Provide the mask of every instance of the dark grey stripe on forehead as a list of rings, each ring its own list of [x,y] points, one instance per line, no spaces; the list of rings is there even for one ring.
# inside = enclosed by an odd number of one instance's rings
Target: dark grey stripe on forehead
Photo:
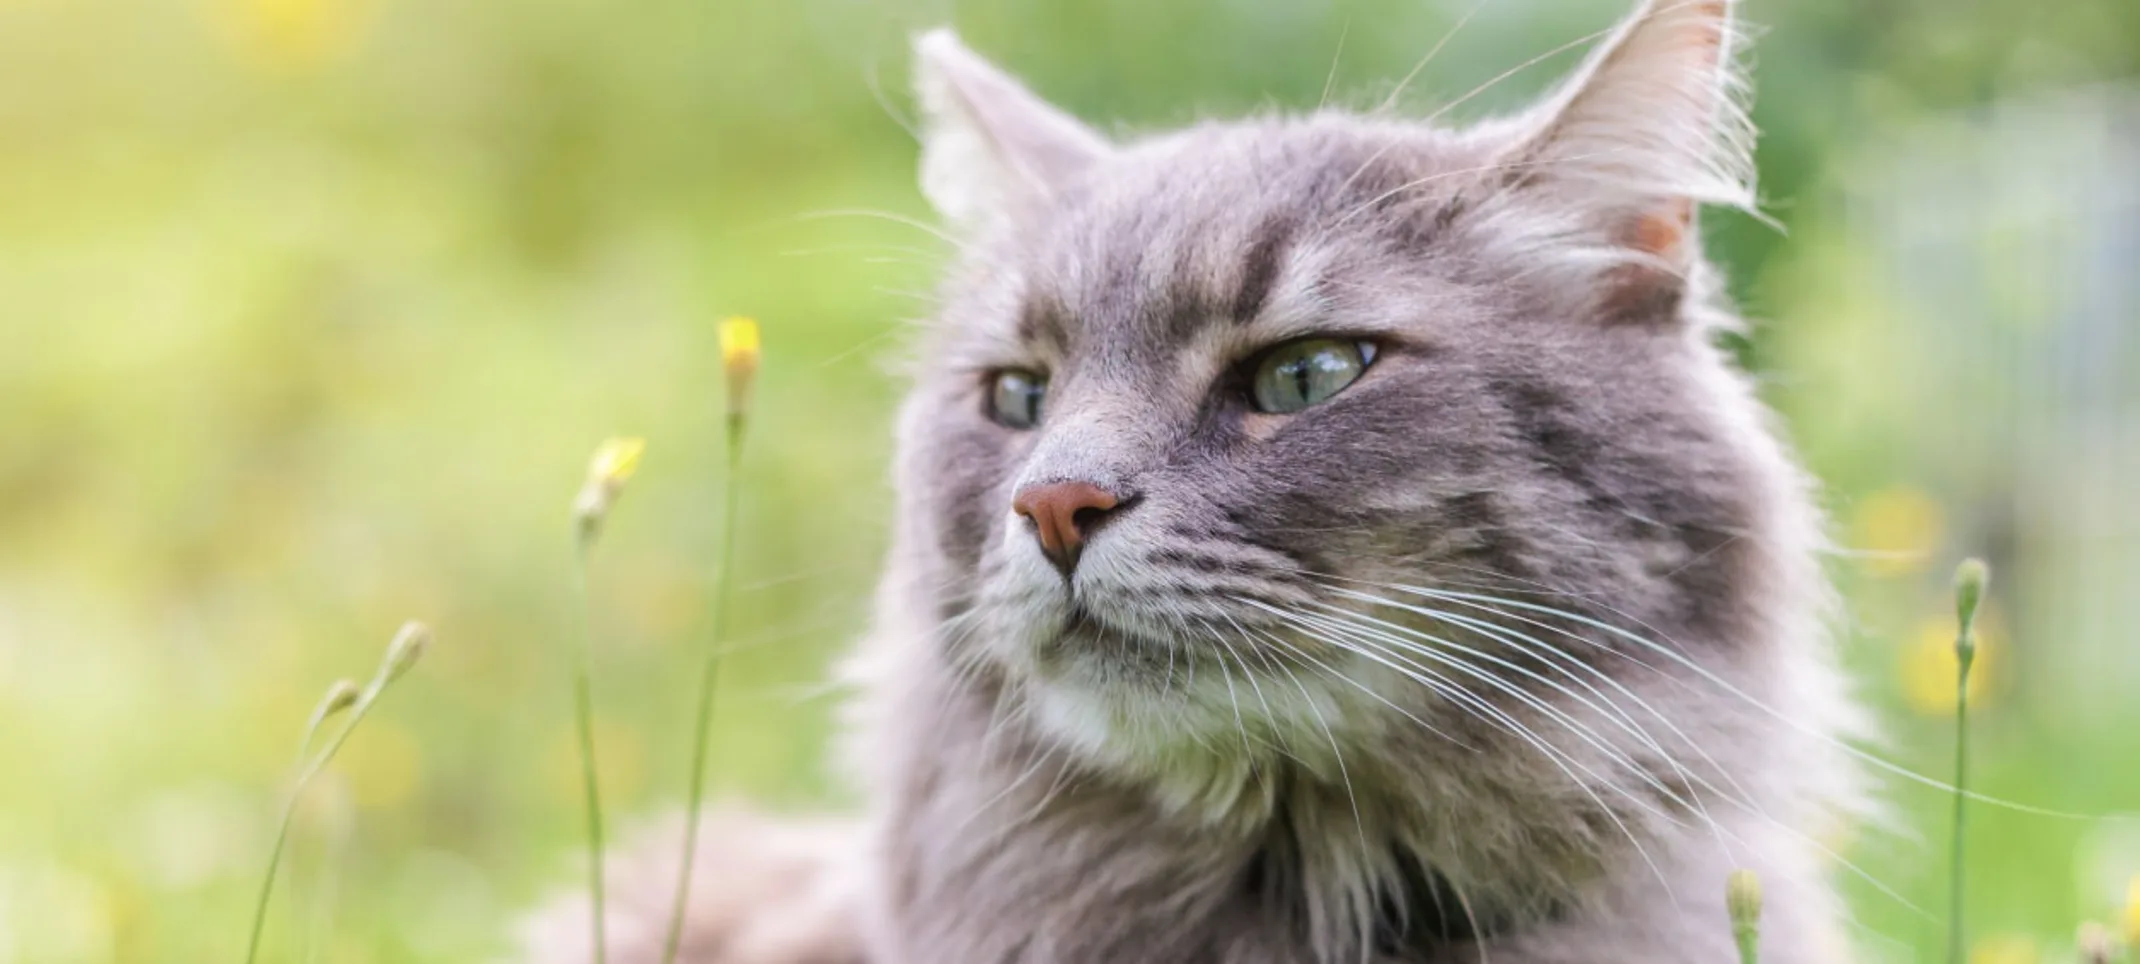
[[[1247,251],[1240,274],[1240,283],[1232,301],[1230,314],[1237,322],[1248,323],[1262,311],[1281,272],[1285,258],[1299,225],[1294,218],[1278,214],[1270,214],[1261,219],[1248,240]]]
[[[1016,324],[1016,336],[1021,344],[1029,345],[1044,342],[1067,347],[1070,308],[1052,294],[1029,288],[1022,300]]]

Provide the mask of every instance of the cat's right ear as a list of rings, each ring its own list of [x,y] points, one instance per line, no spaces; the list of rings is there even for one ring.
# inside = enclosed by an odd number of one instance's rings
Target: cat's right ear
[[[923,193],[947,220],[963,230],[974,230],[1018,217],[1022,211],[1049,200],[1061,185],[1104,157],[1112,147],[1083,123],[1038,98],[1020,83],[965,47],[949,28],[938,28],[915,38],[916,82],[924,117],[920,179]]]

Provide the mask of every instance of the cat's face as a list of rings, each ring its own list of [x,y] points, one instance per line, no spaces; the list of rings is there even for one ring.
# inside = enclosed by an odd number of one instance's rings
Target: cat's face
[[[1516,667],[1570,659],[1605,668],[1604,649],[1568,636],[1569,617],[1622,616],[1671,639],[1728,646],[1754,561],[1739,536],[1758,527],[1760,481],[1716,396],[1722,367],[1702,338],[1689,212],[1713,153],[1630,175],[1628,150],[1675,148],[1668,137],[1593,129],[1611,122],[1614,51],[1643,50],[1640,19],[1558,100],[1531,117],[1462,133],[1340,116],[1205,126],[1124,147],[1107,146],[941,37],[931,39],[939,123],[964,124],[932,139],[932,196],[965,226],[967,249],[947,289],[906,416],[901,476],[952,660],[994,673],[1045,731],[1101,759],[1129,761],[1289,744],[1467,716],[1525,700]],[[942,171],[975,131],[996,168]],[[1701,56],[1698,23],[1658,55]],[[1568,611],[1558,616],[1506,604],[1511,599]]]

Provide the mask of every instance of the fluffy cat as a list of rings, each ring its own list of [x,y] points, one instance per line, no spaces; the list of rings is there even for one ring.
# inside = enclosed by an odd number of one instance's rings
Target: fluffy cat
[[[1524,113],[1457,130],[1379,113],[1248,119],[1115,143],[1040,100],[940,30],[918,40],[926,193],[962,240],[899,421],[896,532],[871,635],[853,662],[852,758],[870,801],[861,825],[807,830],[736,817],[709,836],[685,960],[696,962],[1207,964],[1424,962],[1712,964],[1733,958],[1722,883],[1736,866],[1758,870],[1768,892],[1765,962],[1831,964],[1847,957],[1819,834],[1855,793],[1837,738],[1851,718],[1823,631],[1829,604],[1808,485],[1714,337],[1731,323],[1696,237],[1698,206],[1752,207],[1750,130],[1735,94],[1733,5],[1725,0],[1646,0],[1558,90]],[[656,852],[617,865],[613,962],[653,961],[670,867]],[[529,933],[530,960],[585,961],[584,906],[562,908]]]

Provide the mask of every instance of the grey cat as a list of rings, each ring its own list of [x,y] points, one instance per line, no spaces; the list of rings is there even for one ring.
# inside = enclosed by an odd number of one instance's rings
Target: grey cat
[[[1756,869],[1767,890],[1766,962],[1827,964],[1848,958],[1822,835],[1859,797],[1840,742],[1854,720],[1823,633],[1829,603],[1809,485],[1714,337],[1732,324],[1696,237],[1698,205],[1752,208],[1749,145],[1728,0],[1648,0],[1555,92],[1529,111],[1456,131],[1379,113],[1248,119],[1115,144],[1046,103],[939,31],[918,41],[926,192],[962,241],[899,422],[896,532],[871,635],[852,663],[851,756],[870,803],[861,824],[785,824],[729,814],[708,835],[684,959],[704,963],[1040,964],[1439,962],[1709,964],[1734,959],[1722,892],[1733,867]],[[614,867],[611,961],[655,961],[673,861],[665,833]],[[529,960],[586,961],[585,905],[560,907],[527,931]]]

